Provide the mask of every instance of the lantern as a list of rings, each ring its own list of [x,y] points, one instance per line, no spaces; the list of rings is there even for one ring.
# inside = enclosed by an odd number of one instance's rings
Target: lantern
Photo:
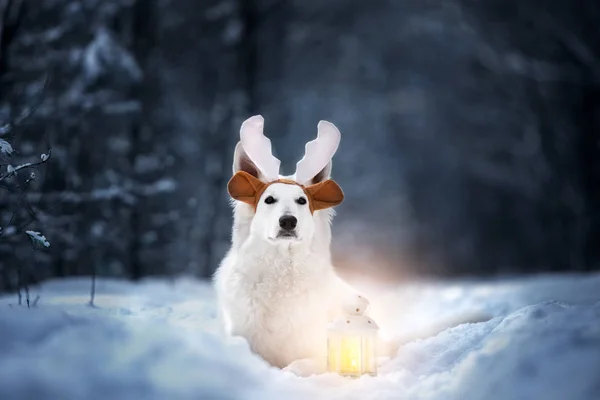
[[[377,375],[376,354],[376,346],[378,326],[366,313],[369,306],[368,300],[361,296],[357,295],[344,302],[343,310],[346,315],[330,323],[328,327],[328,372],[336,372],[342,376],[357,377],[367,374],[373,376]]]

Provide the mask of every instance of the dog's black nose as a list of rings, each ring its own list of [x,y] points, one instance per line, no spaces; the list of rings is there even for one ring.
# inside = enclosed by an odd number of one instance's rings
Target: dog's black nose
[[[279,222],[280,227],[284,230],[289,231],[294,230],[297,224],[297,218],[293,216],[289,215],[285,215],[285,216],[280,217]]]

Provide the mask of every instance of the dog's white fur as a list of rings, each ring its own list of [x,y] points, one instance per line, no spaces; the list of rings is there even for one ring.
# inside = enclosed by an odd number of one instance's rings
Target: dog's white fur
[[[241,336],[247,340],[252,350],[274,366],[282,368],[297,360],[312,359],[321,370],[326,363],[326,328],[328,321],[341,315],[341,302],[354,291],[337,276],[332,265],[330,252],[332,209],[316,211],[312,216],[307,204],[301,205],[295,201],[305,194],[299,186],[280,183],[276,183],[269,186],[262,196],[255,212],[250,205],[234,201],[234,217],[231,247],[215,273],[214,280],[222,319],[226,335]],[[296,229],[297,238],[277,238],[279,216],[294,215],[298,221]],[[239,143],[234,156],[234,172],[245,170],[261,177],[245,154]],[[317,177],[318,181],[328,179],[331,171],[331,163]],[[271,195],[278,200],[273,204],[266,204],[264,200]]]
[[[241,336],[247,340],[252,350],[272,365],[281,368],[300,362],[300,369],[292,367],[292,371],[302,375],[324,371],[326,364],[327,345],[326,332],[327,322],[342,315],[342,304],[345,299],[357,293],[350,286],[337,276],[331,261],[330,247],[331,241],[331,222],[334,215],[334,209],[320,210],[311,215],[307,204],[301,206],[296,200],[305,194],[299,186],[280,183],[270,185],[262,195],[255,212],[252,206],[233,200],[234,216],[231,247],[213,276],[219,305],[219,314],[225,334],[229,336]],[[243,170],[266,182],[265,178],[238,142],[235,150],[233,168],[234,173]],[[293,215],[298,219],[295,238],[278,238],[279,218],[283,215]],[[437,322],[440,328],[427,334],[432,334],[460,323],[482,321],[490,318],[479,314],[471,314]],[[391,356],[397,349],[400,341],[379,341],[379,355]],[[313,184],[331,178],[332,161],[313,179]],[[273,204],[266,204],[265,199],[270,196],[278,200]],[[290,179],[294,177],[279,177]]]

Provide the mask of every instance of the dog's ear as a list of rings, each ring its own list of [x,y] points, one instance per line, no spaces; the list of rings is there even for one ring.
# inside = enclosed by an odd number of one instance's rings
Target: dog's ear
[[[244,171],[240,171],[235,173],[228,183],[228,192],[233,199],[255,206],[255,201],[256,195],[263,187],[266,184],[254,176]]]
[[[314,211],[325,209],[339,205],[344,200],[344,194],[340,186],[333,180],[329,179],[310,186],[306,188],[312,198],[312,207]]]
[[[311,179],[310,184],[313,185],[322,182],[331,178],[332,166],[332,161],[330,160],[324,168],[319,172]]]
[[[251,160],[243,148],[241,140],[239,141],[235,147],[233,163],[232,169],[234,175],[241,171],[245,172],[258,179],[264,180],[264,177],[261,173],[257,166]]]

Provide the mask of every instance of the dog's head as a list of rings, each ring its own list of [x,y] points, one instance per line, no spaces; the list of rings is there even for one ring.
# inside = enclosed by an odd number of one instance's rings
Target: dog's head
[[[336,182],[330,179],[332,164],[331,158],[337,149],[340,139],[340,133],[334,125],[325,121],[318,122],[318,137],[307,144],[304,158],[297,163],[296,173],[288,177],[279,176],[279,161],[272,155],[270,140],[263,135],[264,119],[260,116],[254,116],[244,122],[240,131],[240,140],[235,149],[233,169],[234,174],[228,184],[228,191],[232,198],[251,206],[254,213],[250,227],[250,232],[270,242],[299,243],[311,241],[314,235],[319,211],[336,206],[343,201],[343,192]]]

